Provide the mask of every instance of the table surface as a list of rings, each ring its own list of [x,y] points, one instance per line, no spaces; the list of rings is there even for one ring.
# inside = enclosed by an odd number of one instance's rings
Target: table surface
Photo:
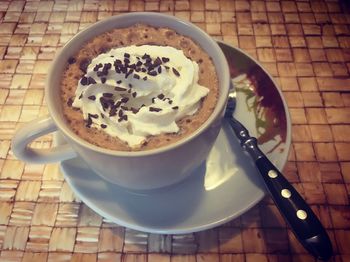
[[[350,209],[349,204],[350,182],[350,27],[350,7],[336,1],[217,1],[213,0],[179,1],[78,1],[0,1],[0,250],[0,261],[200,261],[314,261],[296,240],[269,197],[240,217],[220,227],[198,233],[178,235],[164,235],[148,234],[125,228],[109,222],[90,209],[77,198],[64,180],[56,164],[40,165],[26,164],[14,158],[10,145],[13,134],[24,123],[47,113],[44,98],[44,80],[49,66],[56,52],[75,34],[90,24],[107,17],[125,12],[140,11],[154,11],[167,13],[192,21],[214,37],[241,48],[258,60],[276,80],[287,101],[290,111],[293,127],[291,152],[284,170],[285,175],[305,198],[319,217],[329,234],[335,251],[334,261],[350,261]],[[33,144],[38,148],[51,147],[52,136],[45,136]]]

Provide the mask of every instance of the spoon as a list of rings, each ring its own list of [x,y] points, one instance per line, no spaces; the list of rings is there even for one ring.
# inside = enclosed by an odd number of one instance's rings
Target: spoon
[[[296,237],[308,252],[318,259],[326,261],[330,259],[333,253],[331,242],[327,233],[317,217],[309,206],[302,197],[275,166],[271,163],[264,153],[258,147],[256,138],[250,136],[248,130],[237,120],[233,117],[233,113],[236,106],[236,92],[231,88],[228,99],[225,116],[245,151],[249,153],[257,168],[262,176],[266,186],[274,202],[289,225],[294,233]]]

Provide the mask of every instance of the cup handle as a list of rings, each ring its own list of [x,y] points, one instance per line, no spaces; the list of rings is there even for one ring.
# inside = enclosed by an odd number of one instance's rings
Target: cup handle
[[[15,134],[12,140],[12,150],[15,156],[23,161],[40,164],[63,161],[69,159],[76,157],[77,155],[73,149],[67,144],[58,146],[48,149],[37,149],[29,147],[28,144],[37,138],[57,130],[57,128],[55,124],[50,116],[44,116],[27,123],[18,130]]]

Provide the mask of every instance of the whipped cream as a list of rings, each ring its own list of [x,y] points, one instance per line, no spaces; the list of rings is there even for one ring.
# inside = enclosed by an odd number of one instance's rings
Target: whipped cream
[[[117,137],[132,147],[136,147],[142,145],[150,135],[158,135],[162,133],[176,133],[180,131],[176,121],[186,116],[194,114],[200,108],[201,99],[208,94],[209,89],[198,84],[199,74],[199,68],[197,63],[187,58],[181,50],[166,46],[142,45],[140,46],[130,46],[112,49],[106,53],[101,54],[92,60],[88,67],[85,75],[80,79],[72,106],[81,109],[87,127],[94,127],[102,130],[111,136]]]

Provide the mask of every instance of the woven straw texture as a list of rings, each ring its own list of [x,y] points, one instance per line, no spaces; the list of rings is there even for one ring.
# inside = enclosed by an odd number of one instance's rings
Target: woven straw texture
[[[48,113],[44,99],[44,81],[49,66],[56,52],[75,34],[87,26],[101,19],[124,12],[143,11],[153,11],[167,13],[189,20],[205,30],[215,38],[239,47],[257,59],[277,81],[288,103],[293,124],[292,147],[284,173],[311,206],[326,228],[332,241],[335,253],[331,261],[350,261],[350,209],[349,205],[350,175],[350,8],[344,3],[335,0],[309,1],[218,1],[214,0],[174,1],[99,1],[95,0],[61,1],[0,1],[0,261],[150,261],[162,262],[173,261],[224,262],[243,261],[256,262],[279,261],[314,261],[297,241],[269,197],[240,217],[220,227],[198,233],[178,235],[165,235],[147,234],[119,226],[99,216],[76,197],[63,178],[57,164],[37,165],[23,163],[14,157],[10,145],[13,134],[24,123]],[[32,145],[39,148],[51,147],[52,136],[45,136]]]

